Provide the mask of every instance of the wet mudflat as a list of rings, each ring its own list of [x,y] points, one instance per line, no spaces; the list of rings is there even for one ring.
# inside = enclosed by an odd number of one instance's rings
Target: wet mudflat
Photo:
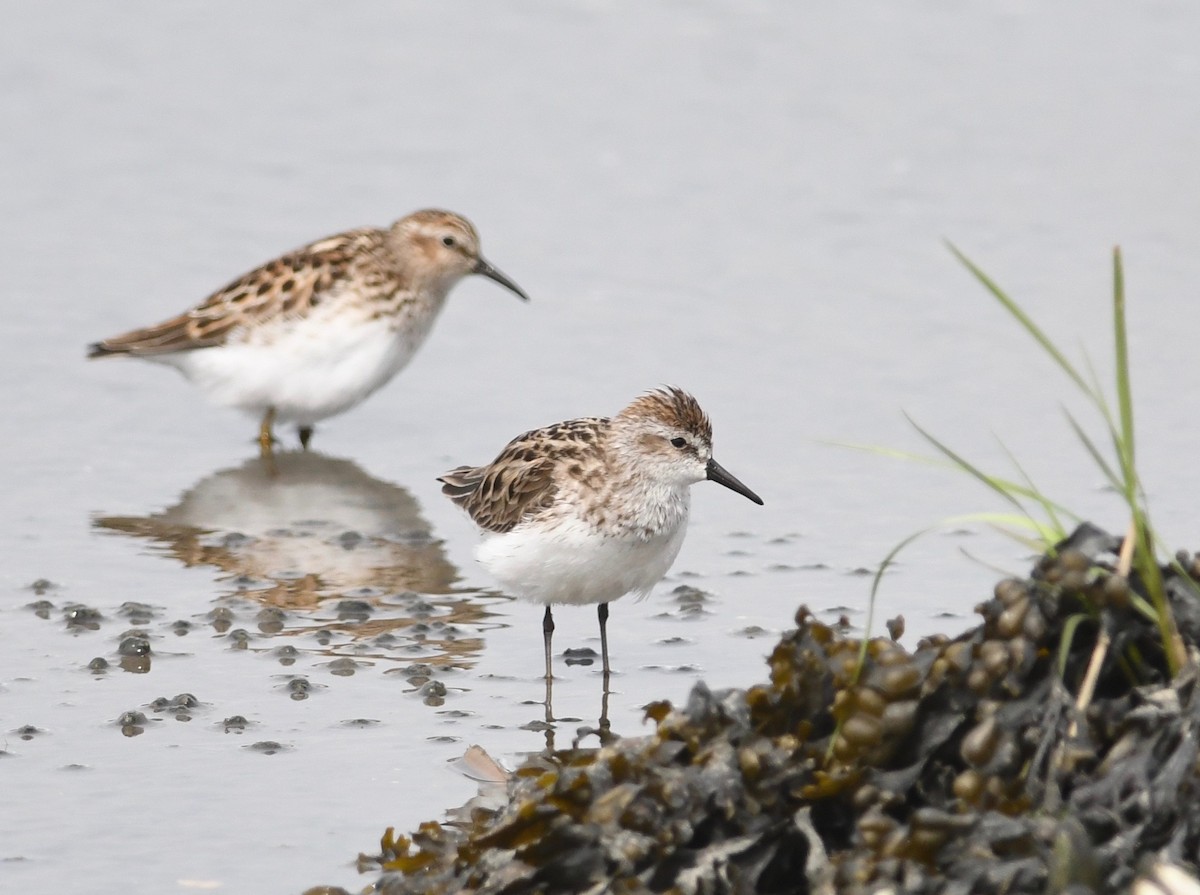
[[[835,438],[918,449],[901,408],[980,462],[1005,463],[995,431],[1048,490],[1115,530],[1125,522],[1060,419],[1072,397],[940,246],[949,236],[1008,286],[1064,344],[1083,343],[1106,374],[1108,247],[1126,250],[1141,462],[1157,523],[1170,543],[1194,543],[1194,431],[1179,410],[1200,385],[1190,343],[1200,324],[1196,154],[1200,147],[1195,9],[1180,2],[1137,11],[1114,4],[1081,29],[1070,11],[830,9],[490,6],[473,12],[374,5],[359,8],[130,5],[121,21],[83,3],[20,10],[0,35],[0,101],[12,126],[0,149],[5,271],[0,360],[4,513],[0,515],[0,728],[3,732],[0,877],[5,887],[39,889],[70,879],[75,890],[295,892],[320,882],[363,885],[351,862],[389,825],[406,830],[476,791],[450,763],[476,741],[508,763],[599,721],[602,691],[596,666],[557,664],[556,729],[543,725],[539,609],[508,600],[473,563],[474,529],[438,492],[435,476],[456,464],[483,462],[517,432],[567,417],[614,412],[641,390],[668,381],[691,389],[713,417],[718,455],[766,500],[761,509],[711,487],[695,488],[690,536],[671,576],[645,601],[612,606],[612,730],[637,735],[649,699],[683,700],[698,678],[715,687],[751,685],[802,601],[826,621],[863,618],[870,569],[903,536],[942,517],[991,506],[969,481],[820,444]],[[314,456],[289,458],[276,481],[254,467],[253,422],[204,405],[168,370],[81,359],[88,341],[178,312],[248,268],[327,232],[391,219],[423,205],[449,206],[477,223],[486,254],[532,294],[529,307],[464,282],[414,365],[378,397],[317,430]],[[962,628],[997,573],[960,557],[959,547],[1020,573],[1029,565],[1019,549],[968,526],[919,542],[889,576],[879,617],[903,613],[914,638]],[[565,649],[597,646],[593,610],[560,611],[555,642]]]
[[[594,656],[594,613],[562,620],[563,643],[575,656],[558,660],[553,724],[547,724],[541,670],[539,612],[493,592],[465,587],[409,491],[369,477],[353,462],[314,454],[284,453],[272,473],[256,458],[205,477],[170,506],[143,516],[92,514],[91,538],[171,572],[169,584],[135,569],[107,592],[81,601],[73,585],[41,578],[18,590],[6,614],[6,758],[23,769],[7,790],[23,806],[8,842],[12,878],[36,879],[56,863],[52,847],[69,829],[86,840],[96,878],[111,881],[129,874],[145,887],[299,890],[320,880],[353,884],[352,859],[392,823],[412,822],[472,795],[476,784],[446,765],[477,741],[503,756],[570,743],[578,728],[609,722],[622,730],[639,730],[645,692],[684,692],[712,655],[717,666],[736,660],[722,641],[738,642],[753,656],[768,632],[754,623],[723,630],[713,625],[723,599],[707,589],[708,576],[682,574],[665,584],[654,606],[631,604],[643,617],[635,637],[627,623],[612,626],[618,673],[607,708]],[[737,535],[728,538],[739,568],[749,556]],[[488,650],[508,630],[510,654]],[[787,538],[773,547],[784,557]]]

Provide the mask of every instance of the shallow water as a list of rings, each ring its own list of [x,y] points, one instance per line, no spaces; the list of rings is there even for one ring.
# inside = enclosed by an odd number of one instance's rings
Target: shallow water
[[[614,603],[609,635],[617,674],[607,710],[614,732],[636,735],[647,699],[681,698],[700,676],[716,687],[761,679],[763,657],[800,602],[862,622],[872,567],[906,534],[956,513],[1004,509],[967,479],[828,445],[834,439],[922,450],[902,410],[979,462],[1008,471],[996,432],[1051,494],[1114,530],[1124,522],[1060,415],[1077,395],[944,249],[947,237],[977,259],[1069,349],[1082,344],[1107,378],[1111,246],[1125,250],[1142,468],[1159,527],[1170,543],[1193,547],[1194,434],[1187,401],[1200,384],[1192,345],[1199,323],[1200,155],[1200,11],[1185,3],[1052,9],[999,3],[952,10],[884,4],[782,10],[766,4],[518,4],[451,7],[370,3],[349,8],[269,2],[251,6],[126,4],[122,18],[83,2],[12,10],[0,37],[3,300],[4,513],[0,517],[0,729],[4,729],[0,869],[3,888],[38,889],[69,879],[74,890],[296,892],[320,882],[362,886],[351,861],[391,823],[405,829],[467,798],[476,786],[448,764],[476,741],[507,764],[544,745],[539,608],[512,602],[472,563],[473,527],[439,492],[434,476],[455,464],[488,460],[513,434],[568,416],[612,413],[644,388],[671,381],[694,391],[714,419],[718,459],[766,500],[764,508],[706,484],[695,488],[691,533],[673,572],[646,601]],[[285,458],[285,475],[268,482],[252,459],[254,422],[201,404],[181,379],[147,364],[82,361],[86,342],[174,314],[253,265],[328,232],[391,219],[425,205],[447,206],[474,219],[489,257],[533,296],[527,307],[484,280],[460,285],[424,351],[392,387],[317,431],[314,456]],[[1021,550],[970,525],[917,542],[886,581],[879,612],[906,615],[909,643],[925,632],[962,628],[997,573],[958,554],[1021,570]],[[558,660],[557,745],[601,716],[599,672]],[[557,612],[559,648],[597,646],[591,609]]]

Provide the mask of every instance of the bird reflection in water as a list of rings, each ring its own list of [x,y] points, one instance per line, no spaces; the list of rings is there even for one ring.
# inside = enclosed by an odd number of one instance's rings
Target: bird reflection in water
[[[458,575],[412,495],[404,488],[372,477],[353,462],[311,452],[277,453],[272,466],[258,458],[204,477],[168,509],[146,516],[95,516],[95,529],[143,538],[187,567],[210,566],[221,571],[218,580],[228,585],[221,596],[248,598],[264,604],[258,630],[281,635],[340,633],[357,645],[355,656],[369,656],[377,651],[363,648],[365,640],[379,644],[379,658],[396,658],[393,648],[401,648],[405,659],[433,664],[468,664],[484,648],[480,631],[490,623],[487,604],[476,595],[454,591]],[[302,627],[278,623],[280,611],[306,613]]]

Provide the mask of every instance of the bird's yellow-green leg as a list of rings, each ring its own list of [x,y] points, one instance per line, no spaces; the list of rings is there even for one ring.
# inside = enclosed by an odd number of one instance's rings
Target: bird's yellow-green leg
[[[275,410],[272,406],[265,413],[260,426],[259,440],[260,452],[261,457],[265,460],[269,460],[273,459],[273,447],[274,439],[272,430],[275,417]]]

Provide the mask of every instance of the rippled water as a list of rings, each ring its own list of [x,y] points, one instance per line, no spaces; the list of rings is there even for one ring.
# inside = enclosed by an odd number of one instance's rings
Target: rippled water
[[[762,3],[628,4],[162,4],[14,6],[0,35],[3,315],[0,385],[6,412],[0,578],[1,888],[74,890],[296,892],[319,882],[361,886],[351,862],[391,823],[405,829],[469,797],[475,786],[449,763],[476,742],[507,763],[598,722],[603,708],[596,666],[558,664],[557,729],[544,729],[539,608],[512,602],[473,564],[474,529],[439,493],[434,477],[454,464],[483,462],[517,432],[570,416],[613,413],[641,390],[668,381],[693,390],[714,419],[718,459],[766,499],[762,508],[714,486],[696,487],[690,536],[672,574],[645,602],[616,602],[609,630],[616,676],[606,712],[615,732],[636,735],[647,699],[682,698],[695,680],[742,686],[763,677],[762,658],[801,602],[861,622],[872,568],[899,539],[948,515],[998,507],[974,484],[936,470],[828,446],[830,439],[922,449],[902,410],[978,461],[1007,470],[997,432],[1041,485],[1112,529],[1124,521],[1060,415],[1077,396],[946,252],[949,237],[1008,287],[1064,346],[1084,346],[1107,378],[1111,246],[1126,252],[1142,469],[1158,523],[1170,542],[1194,547],[1193,334],[1199,329],[1200,59],[1193,40],[1200,12],[1185,2],[1152,4],[786,7]],[[86,342],[174,314],[246,269],[310,239],[434,204],[465,213],[479,226],[487,255],[533,296],[527,307],[486,282],[464,282],[417,361],[378,397],[318,429],[314,455],[285,457],[280,477],[269,480],[253,458],[254,422],[205,405],[170,371],[132,363],[85,363]],[[908,617],[907,637],[964,626],[997,573],[959,553],[1016,570],[1021,550],[968,525],[920,541],[887,579],[880,611]],[[596,647],[594,611],[559,611],[556,646]]]

